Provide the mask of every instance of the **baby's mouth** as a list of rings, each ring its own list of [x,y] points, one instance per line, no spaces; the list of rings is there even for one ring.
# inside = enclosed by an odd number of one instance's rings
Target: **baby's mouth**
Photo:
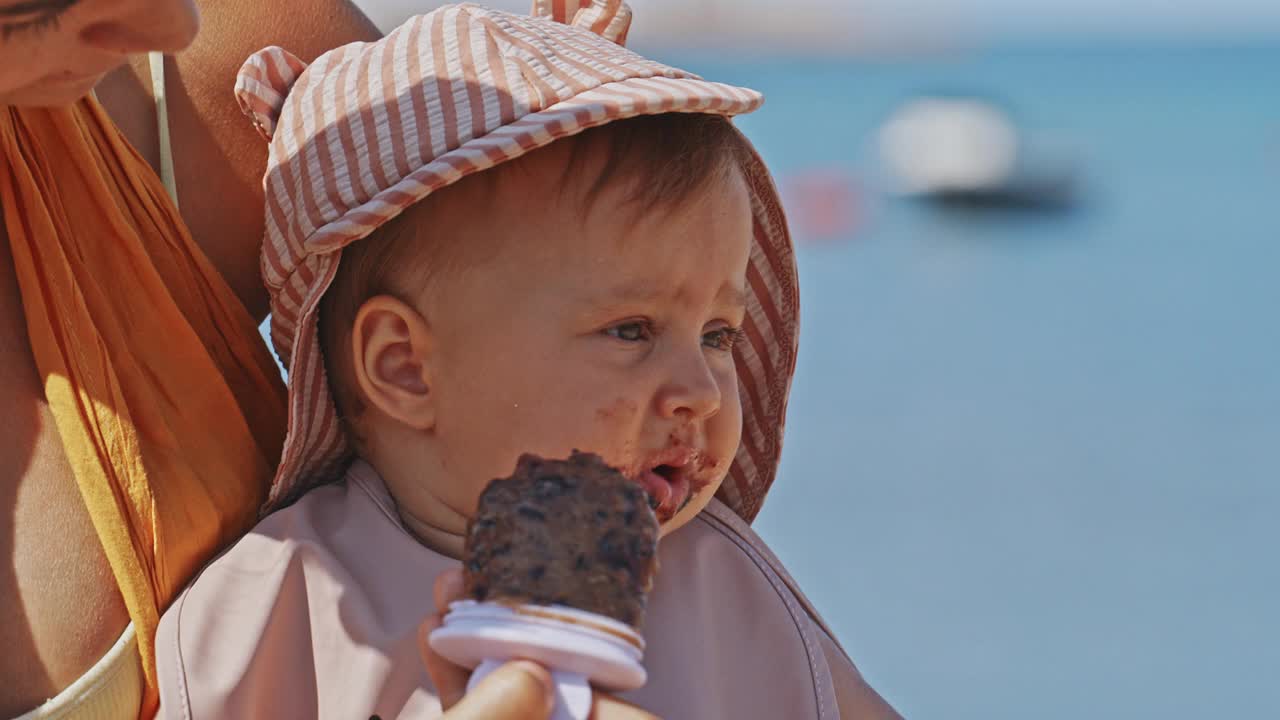
[[[649,503],[660,523],[667,523],[688,504],[696,493],[707,485],[710,480],[707,476],[706,469],[713,465],[703,461],[702,451],[686,446],[677,446],[646,455],[635,470],[627,474],[644,488],[649,498]]]
[[[667,464],[661,464],[651,469],[643,471],[637,479],[648,494],[650,505],[660,523],[665,523],[674,517],[690,500],[692,487],[687,471],[688,466],[679,467]]]

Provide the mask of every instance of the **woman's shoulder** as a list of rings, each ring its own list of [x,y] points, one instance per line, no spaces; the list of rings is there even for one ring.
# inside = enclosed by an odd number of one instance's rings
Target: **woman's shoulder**
[[[307,61],[330,49],[354,41],[375,39],[379,32],[350,0],[222,0],[198,2],[202,27],[193,45],[167,62],[167,95],[179,206],[193,237],[255,317],[265,316],[267,299],[259,275],[259,253],[263,232],[264,204],[261,186],[267,147],[241,112],[233,94],[237,71],[249,55],[269,45],[280,45]],[[138,151],[156,167],[159,155],[154,106],[150,94],[150,72],[145,57],[140,57],[129,67],[117,72],[99,87],[98,95],[114,120]]]

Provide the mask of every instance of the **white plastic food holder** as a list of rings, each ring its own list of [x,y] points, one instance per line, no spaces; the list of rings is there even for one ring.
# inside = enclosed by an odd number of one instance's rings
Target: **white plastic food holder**
[[[648,675],[642,665],[644,641],[634,629],[612,618],[563,606],[521,605],[465,600],[452,603],[442,626],[432,632],[429,639],[431,647],[442,656],[461,666],[474,669],[468,684],[468,690],[507,660],[526,659],[538,662],[550,670],[556,687],[556,704],[551,720],[586,720],[590,715],[592,685],[612,691],[632,690],[644,685]]]

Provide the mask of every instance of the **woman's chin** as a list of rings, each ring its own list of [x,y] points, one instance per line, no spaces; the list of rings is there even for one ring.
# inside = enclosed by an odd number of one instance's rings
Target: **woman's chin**
[[[0,93],[0,106],[33,107],[64,107],[75,103],[90,94],[103,77],[104,73],[93,75],[53,79],[44,79],[26,87]]]

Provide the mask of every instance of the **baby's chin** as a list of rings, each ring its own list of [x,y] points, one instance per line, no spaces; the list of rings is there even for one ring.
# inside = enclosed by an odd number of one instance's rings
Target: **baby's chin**
[[[688,523],[711,502],[721,482],[716,482],[700,490],[696,494],[692,495],[687,503],[669,519],[660,523],[659,534],[660,538],[666,537]]]

